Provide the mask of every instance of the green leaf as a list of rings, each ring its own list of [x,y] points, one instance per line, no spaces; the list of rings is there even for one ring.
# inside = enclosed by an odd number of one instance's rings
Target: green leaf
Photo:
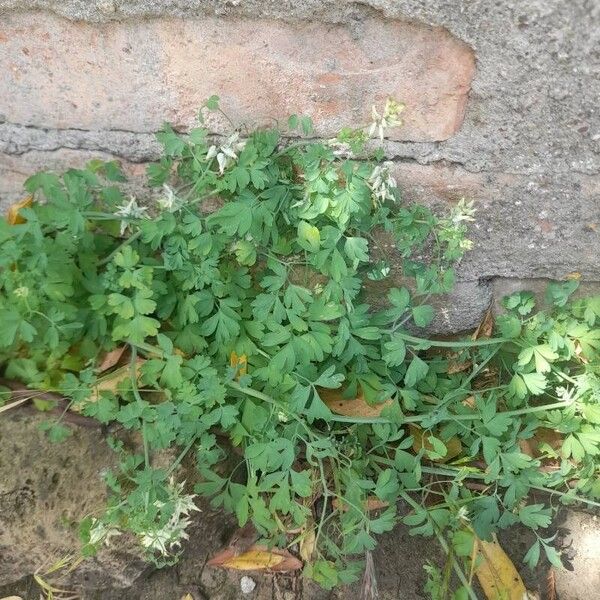
[[[384,347],[386,351],[383,355],[384,362],[390,366],[394,367],[403,364],[406,354],[406,347],[404,339],[397,335],[393,334],[390,341],[385,343]]]
[[[332,389],[339,388],[344,380],[344,375],[339,373],[335,373],[335,366],[332,365],[323,372],[314,383],[315,387],[316,386]]]
[[[533,504],[522,507],[519,511],[518,516],[522,524],[535,530],[540,527],[545,528],[549,526],[551,522],[551,509],[545,507],[541,504]]]
[[[252,242],[245,240],[240,240],[234,246],[236,258],[239,263],[243,265],[251,266],[255,264],[257,257],[256,246]]]
[[[404,382],[407,387],[413,387],[420,381],[425,378],[429,370],[429,365],[416,355],[415,354],[405,374]]]
[[[534,569],[537,565],[539,561],[540,555],[540,541],[536,540],[532,546],[528,550],[524,557],[523,561],[528,565],[530,569]]]
[[[521,332],[521,322],[519,318],[514,315],[508,314],[504,315],[500,315],[496,320],[496,325],[498,328],[502,337],[510,339],[518,337]]]
[[[204,105],[210,110],[218,110],[219,108],[219,104],[220,98],[216,95],[212,95],[206,100]]]
[[[46,432],[49,440],[53,443],[58,443],[62,442],[73,434],[72,430],[65,426],[55,422],[44,421],[39,424],[40,430]]]
[[[298,496],[303,497],[309,497],[312,492],[312,488],[310,476],[309,471],[303,471],[299,472],[292,469],[290,472],[291,482],[291,486],[293,490]]]
[[[300,221],[298,225],[298,244],[304,249],[310,252],[316,252],[319,250],[321,241],[319,229],[305,221]]]
[[[410,295],[409,291],[405,288],[392,288],[388,293],[388,299],[393,306],[400,311],[404,311],[408,306],[410,302]]]
[[[565,306],[571,295],[579,286],[579,281],[575,280],[571,280],[563,282],[550,282],[547,287],[545,295],[548,302],[556,306],[561,307]]]
[[[422,305],[413,307],[412,312],[413,319],[415,323],[418,327],[425,327],[429,325],[432,321],[435,315],[433,307],[429,305]]]
[[[347,237],[344,247],[345,253],[353,264],[354,268],[358,267],[359,263],[369,261],[368,242],[365,238],[355,237]]]

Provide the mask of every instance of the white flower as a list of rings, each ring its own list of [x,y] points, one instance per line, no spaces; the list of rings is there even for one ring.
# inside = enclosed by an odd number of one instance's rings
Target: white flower
[[[235,161],[236,161],[238,157],[237,153],[244,149],[246,142],[245,140],[239,140],[239,133],[235,131],[224,143],[219,146],[213,145],[207,150],[206,159],[208,162],[216,157],[220,174],[222,175],[227,167]]]
[[[475,208],[473,206],[473,201],[468,202],[467,203],[463,197],[451,210],[451,219],[452,223],[456,226],[463,222],[470,222],[474,221]]]
[[[391,163],[385,163],[375,167],[368,180],[368,184],[372,193],[373,204],[377,206],[388,200],[394,201],[395,197],[393,191],[397,186],[396,180],[391,176],[390,171]]]
[[[172,513],[165,525],[141,532],[141,543],[148,551],[157,552],[164,556],[168,556],[174,553],[184,540],[189,537],[186,531],[191,522],[188,517],[191,512],[200,510],[194,504],[195,494],[183,494],[184,482],[176,484],[171,477],[168,490],[169,497],[167,502],[155,501],[154,506],[161,510],[164,506],[172,507]]]
[[[158,198],[157,202],[162,210],[167,211],[171,213],[177,212],[181,207],[182,203],[180,199],[176,196],[174,191],[171,187],[166,184],[163,184],[164,195]]]
[[[469,522],[470,520],[469,514],[467,509],[465,506],[461,506],[457,514],[457,518],[462,521]]]
[[[350,144],[346,142],[341,142],[336,138],[332,138],[327,141],[328,146],[333,149],[333,155],[337,157],[352,157],[353,155]]]
[[[135,196],[131,196],[129,201],[126,205],[117,206],[117,211],[115,211],[115,216],[137,219],[146,217],[147,207],[138,206]],[[121,220],[120,234],[123,235],[129,226],[129,220]]]
[[[25,286],[21,286],[21,287],[16,288],[13,292],[14,295],[21,298],[26,298],[29,294],[29,288]]]
[[[92,525],[89,532],[90,537],[89,542],[92,545],[96,545],[102,542],[107,546],[109,546],[111,538],[116,536],[121,535],[121,531],[113,527],[109,527],[104,523],[94,518],[92,520]]]
[[[383,114],[379,114],[375,106],[372,106],[372,123],[369,130],[369,137],[371,137],[377,132],[381,141],[383,141],[385,129],[388,127],[394,127],[402,125],[403,121],[399,117],[400,113],[405,109],[405,105],[390,98],[388,98],[384,107]]]

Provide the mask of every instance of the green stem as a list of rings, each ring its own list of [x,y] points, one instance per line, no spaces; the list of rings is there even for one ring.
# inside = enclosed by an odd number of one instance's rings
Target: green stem
[[[143,401],[140,395],[137,383],[137,347],[134,345],[130,345],[131,350],[130,369],[130,377],[134,398],[143,410]],[[142,437],[144,453],[144,459],[146,468],[150,467],[149,450],[146,435],[146,422],[142,415]]]
[[[118,246],[107,256],[103,259],[98,262],[98,266],[102,266],[109,263],[113,259],[115,255],[119,252],[125,247],[129,245],[139,238],[142,234],[141,230],[136,231],[136,232],[126,239]]]
[[[505,343],[511,341],[504,338],[490,338],[478,340],[449,341],[435,340],[431,340],[417,337],[402,333],[395,332],[395,334],[406,341],[415,343],[416,344],[426,344],[435,347],[460,348],[475,347],[492,345]]]
[[[465,575],[453,554],[452,554],[446,541],[438,530],[435,523],[432,521],[433,528],[439,543],[442,548],[452,562],[453,568],[457,576],[467,591],[471,600],[478,600],[477,596],[474,592]],[[401,490],[400,495],[414,510],[421,510],[422,508],[405,492]]]
[[[189,442],[171,465],[167,471],[167,476],[171,474],[179,465],[183,459],[187,454],[196,440],[198,436],[195,434]]]

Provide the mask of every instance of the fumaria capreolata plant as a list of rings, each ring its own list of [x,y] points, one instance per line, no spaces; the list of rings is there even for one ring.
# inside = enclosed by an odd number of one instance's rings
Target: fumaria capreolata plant
[[[599,498],[600,412],[600,297],[568,300],[578,281],[554,282],[547,291],[552,309],[536,313],[532,294],[522,292],[505,299],[506,312],[485,335],[441,341],[422,333],[435,316],[429,299],[453,288],[453,266],[471,246],[465,236],[473,207],[462,201],[440,217],[424,206],[405,203],[380,150],[373,150],[368,136],[399,124],[402,105],[390,100],[365,129],[345,129],[333,141],[314,141],[310,119],[291,116],[286,128],[260,128],[244,135],[240,129],[223,138],[212,138],[202,123],[184,136],[167,126],[157,136],[165,152],[148,170],[148,184],[158,191],[139,198],[124,195],[122,171],[115,162],[94,162],[61,175],[39,172],[25,183],[31,197],[0,223],[0,360],[6,378],[25,382],[31,389],[57,392],[70,400],[70,407],[105,424],[116,423],[141,435],[139,450],[132,450],[116,435],[109,440],[121,459],[119,468],[105,476],[112,495],[104,514],[90,515],[81,524],[85,555],[124,531],[135,534],[151,560],[163,565],[177,559],[199,494],[234,513],[241,527],[251,521],[265,544],[301,553],[305,573],[327,588],[357,579],[378,537],[402,519],[416,535],[437,536],[461,582],[453,598],[475,597],[467,579],[475,542],[518,522],[532,529],[537,537],[524,560],[534,566],[543,550],[556,565],[561,559],[543,530],[550,524],[555,500],[596,504]],[[435,598],[446,597],[451,578],[430,566],[429,593]],[[43,425],[57,442],[71,432],[60,418]],[[153,455],[170,447],[179,451],[171,466],[156,466]],[[197,467],[197,483],[182,478],[183,458]],[[393,241],[394,259],[377,250],[381,239]],[[220,110],[214,96],[203,110]],[[398,502],[410,509],[400,518]]]

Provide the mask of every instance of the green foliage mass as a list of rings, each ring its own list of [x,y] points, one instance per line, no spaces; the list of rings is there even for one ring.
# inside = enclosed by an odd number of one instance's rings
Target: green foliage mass
[[[241,526],[251,521],[265,541],[287,548],[313,535],[317,544],[304,572],[327,588],[358,578],[363,555],[375,547],[377,534],[391,530],[399,520],[398,500],[412,508],[403,519],[413,534],[439,537],[459,571],[470,558],[469,535],[488,539],[496,530],[520,523],[535,530],[538,540],[525,559],[534,565],[542,548],[555,563],[559,558],[549,541],[537,532],[550,524],[551,506],[527,501],[531,490],[544,490],[564,502],[599,500],[600,448],[600,297],[568,302],[577,282],[555,283],[549,289],[550,312],[534,312],[534,296],[522,292],[508,298],[492,338],[437,341],[416,335],[435,318],[430,299],[453,288],[453,265],[470,246],[465,236],[472,210],[463,202],[442,218],[423,206],[406,204],[378,153],[368,154],[363,130],[344,130],[339,139],[327,143],[298,138],[290,143],[278,129],[264,129],[214,142],[202,125],[183,136],[166,126],[158,137],[165,150],[162,159],[148,169],[148,183],[156,189],[141,206],[124,196],[123,176],[116,163],[91,162],[86,169],[34,175],[25,185],[38,201],[20,211],[25,223],[0,222],[0,357],[5,377],[26,382],[31,388],[56,391],[72,400],[72,407],[95,419],[141,433],[143,444],[132,452],[119,438],[110,440],[121,461],[119,469],[105,476],[112,495],[104,515],[90,515],[81,526],[87,554],[122,530],[137,534],[149,557],[162,564],[176,559],[193,506],[189,485],[179,481],[181,460],[192,458],[199,474],[193,490],[235,514]],[[130,374],[113,389],[94,390],[108,376],[97,369],[105,353],[121,346],[129,348]],[[324,397],[327,390],[338,389],[345,399],[361,396],[377,416],[334,414]],[[542,444],[534,455],[523,450],[525,441],[534,443],[540,430],[559,432],[561,445]],[[155,467],[154,454],[177,446],[179,457],[168,467]],[[71,431],[60,419],[44,425],[52,439],[61,440]],[[293,116],[288,125],[310,135],[311,121]],[[374,307],[369,304],[369,285],[387,289]],[[407,284],[399,287],[389,278],[393,267]],[[389,242],[396,246],[393,260],[379,249]],[[368,510],[368,499],[388,504],[377,512]],[[247,369],[230,356],[247,356]],[[428,589],[438,589],[433,575]],[[455,597],[469,597],[465,587]],[[208,108],[219,109],[213,97]]]

